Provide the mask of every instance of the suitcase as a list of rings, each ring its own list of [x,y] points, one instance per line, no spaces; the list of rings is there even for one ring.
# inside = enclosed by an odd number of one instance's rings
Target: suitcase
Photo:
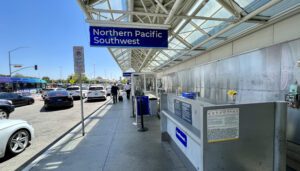
[[[119,96],[118,99],[120,102],[123,101],[123,96]]]

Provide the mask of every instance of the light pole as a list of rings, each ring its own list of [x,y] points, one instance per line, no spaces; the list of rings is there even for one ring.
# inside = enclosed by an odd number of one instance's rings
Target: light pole
[[[93,65],[94,69],[94,84],[96,84],[95,71],[95,64]]]
[[[62,86],[62,66],[59,66],[60,74],[60,83]]]
[[[9,72],[10,78],[12,73],[11,70],[11,52],[13,52],[20,49],[25,48],[29,48],[27,47],[18,47],[14,49],[8,51],[9,59]]]

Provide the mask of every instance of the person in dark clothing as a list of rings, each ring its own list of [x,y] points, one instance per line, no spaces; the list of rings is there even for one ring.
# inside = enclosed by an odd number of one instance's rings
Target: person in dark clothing
[[[117,103],[118,90],[120,89],[118,87],[115,83],[111,88],[111,93],[113,97],[113,103]]]

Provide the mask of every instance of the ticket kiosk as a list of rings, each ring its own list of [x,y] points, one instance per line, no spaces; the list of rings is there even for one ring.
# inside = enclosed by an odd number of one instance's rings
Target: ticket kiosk
[[[257,170],[262,171],[280,171],[285,170],[286,144],[286,123],[287,103],[283,102],[254,103],[246,104],[215,105],[201,100],[202,99],[194,100],[171,94],[163,94],[161,97],[161,130],[162,140],[169,142],[174,149],[181,157],[189,168],[189,170],[209,171],[224,170],[231,170],[236,171],[240,170],[249,171]]]

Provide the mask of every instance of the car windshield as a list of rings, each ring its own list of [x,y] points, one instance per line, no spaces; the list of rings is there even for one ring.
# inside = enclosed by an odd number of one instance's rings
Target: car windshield
[[[68,96],[68,92],[66,91],[52,91],[48,92],[48,97],[52,97],[63,96]]]
[[[103,87],[90,87],[89,90],[103,90]]]
[[[68,87],[66,90],[70,91],[73,90],[79,90],[79,87]]]

